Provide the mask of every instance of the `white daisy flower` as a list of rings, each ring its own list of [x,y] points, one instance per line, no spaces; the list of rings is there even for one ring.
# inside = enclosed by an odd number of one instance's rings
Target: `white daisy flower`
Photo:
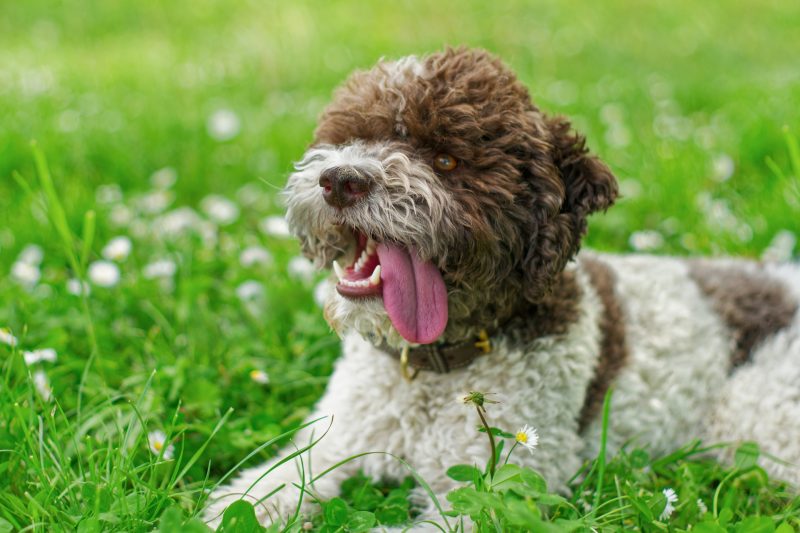
[[[232,201],[220,195],[210,195],[201,200],[201,207],[204,213],[214,222],[221,225],[228,225],[236,221],[239,217],[240,211],[238,206]]]
[[[259,384],[268,384],[270,380],[268,375],[265,371],[258,369],[254,369],[249,372],[249,375],[252,381]]]
[[[127,206],[119,204],[114,206],[109,213],[109,219],[112,224],[117,227],[124,227],[131,223],[133,219],[133,211]]]
[[[328,279],[324,279],[315,286],[313,293],[313,297],[315,302],[320,308],[324,308],[326,302],[330,293],[330,290],[332,286],[331,282]]]
[[[793,251],[797,243],[797,238],[794,233],[785,229],[776,233],[769,245],[762,253],[761,258],[766,261],[789,261],[792,257]]]
[[[716,156],[712,162],[712,178],[714,181],[721,182],[727,181],[733,175],[735,168],[735,164],[732,158],[728,155],[723,153]]]
[[[153,187],[157,189],[168,189],[173,186],[177,179],[177,171],[172,167],[168,166],[157,170],[150,176],[150,182]]]
[[[208,134],[214,139],[218,141],[226,141],[234,138],[239,134],[241,127],[240,119],[236,113],[229,109],[220,109],[213,112],[209,117],[206,124]]]
[[[39,281],[41,277],[41,273],[39,267],[36,265],[21,261],[17,261],[12,265],[11,272],[11,277],[21,285],[28,288],[33,288]]]
[[[201,217],[191,208],[186,206],[177,208],[166,213],[155,219],[153,223],[153,229],[156,234],[164,238],[177,238],[197,229],[202,221]]]
[[[287,222],[283,216],[270,216],[261,220],[259,224],[259,228],[264,234],[281,238],[289,238],[292,236]]]
[[[532,453],[538,444],[539,440],[539,437],[536,429],[525,424],[523,427],[519,429],[515,435],[515,441],[527,449]]]
[[[89,295],[91,291],[90,285],[86,282],[82,282],[76,278],[70,278],[66,283],[67,292],[75,296]]]
[[[256,265],[264,265],[264,266],[272,264],[273,260],[272,256],[269,251],[262,247],[258,246],[251,246],[246,248],[240,253],[239,260],[241,265],[246,268]]]
[[[27,366],[30,366],[43,361],[54,362],[57,360],[57,354],[55,350],[51,348],[46,348],[30,351],[24,351],[23,354],[24,360]]]
[[[264,293],[264,288],[262,284],[254,280],[248,280],[240,284],[236,289],[236,293],[240,300],[247,302],[261,298]]]
[[[160,190],[154,190],[139,197],[136,201],[136,205],[140,211],[151,215],[161,213],[167,209],[172,203],[174,199],[174,195],[170,191]]]
[[[126,236],[119,236],[110,240],[106,246],[102,249],[102,256],[106,259],[121,262],[127,259],[132,249],[132,241]]]
[[[31,265],[36,266],[40,265],[44,257],[44,252],[42,248],[35,244],[29,244],[22,249],[18,257],[18,261]]]
[[[667,519],[674,513],[675,509],[675,504],[677,504],[678,500],[677,494],[675,492],[672,488],[666,488],[661,491],[666,499],[666,504],[664,509],[660,515],[659,519],[663,521]]]
[[[659,232],[652,230],[634,231],[629,238],[629,243],[632,248],[637,251],[651,251],[661,248],[664,244],[664,238]]]
[[[235,194],[237,201],[243,206],[259,208],[262,207],[267,207],[271,204],[269,197],[264,193],[262,184],[252,183],[247,183],[238,189]]]
[[[11,333],[9,329],[5,328],[0,328],[0,343],[5,344],[11,347],[15,347],[18,343],[17,338]]]
[[[175,275],[177,268],[176,263],[170,259],[160,259],[145,265],[142,272],[144,278],[148,279],[165,278],[170,278]]]
[[[32,376],[35,389],[42,399],[47,402],[51,401],[52,397],[52,389],[46,374],[43,370],[35,371]]]
[[[120,271],[117,265],[109,261],[99,260],[90,264],[87,273],[89,280],[94,284],[101,287],[112,287],[118,284],[121,276]]]
[[[174,445],[166,443],[166,434],[160,430],[155,430],[148,433],[148,446],[152,453],[157,456],[161,455],[165,460],[171,460],[174,455]]]
[[[95,192],[95,198],[98,204],[108,205],[116,203],[121,201],[123,197],[122,190],[118,184],[106,184],[98,187]]]
[[[312,281],[315,274],[315,269],[311,261],[301,256],[291,258],[287,265],[287,271],[290,276],[296,279],[299,279],[306,282]]]

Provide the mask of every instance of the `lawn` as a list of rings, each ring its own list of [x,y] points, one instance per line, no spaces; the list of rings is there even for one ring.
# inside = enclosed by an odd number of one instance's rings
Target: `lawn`
[[[800,135],[800,4],[791,0],[745,0],[741,2],[482,2],[475,0],[432,2],[228,2],[205,0],[95,2],[30,0],[4,3],[0,20],[0,475],[0,530],[168,531],[198,512],[205,491],[254,449],[250,463],[270,457],[321,394],[339,347],[314,300],[314,286],[324,277],[310,269],[282,222],[279,189],[311,138],[315,120],[336,85],[354,68],[367,68],[379,58],[418,54],[460,44],[484,47],[502,56],[520,75],[543,110],[566,114],[618,176],[624,196],[615,208],[591,221],[587,245],[596,249],[679,254],[731,254],[788,258],[797,255],[800,157],[795,139]],[[554,527],[660,530],[728,531],[800,529],[800,502],[751,463],[756,447],[740,449],[735,467],[711,463],[690,444],[671,457],[654,459],[635,449],[594,470],[569,502],[533,489],[526,502]],[[337,523],[337,508],[376,515],[409,487],[390,489],[357,479],[311,524],[320,530],[357,529]],[[660,521],[667,487],[678,491],[676,514]],[[377,499],[359,503],[354,487],[366,488]]]

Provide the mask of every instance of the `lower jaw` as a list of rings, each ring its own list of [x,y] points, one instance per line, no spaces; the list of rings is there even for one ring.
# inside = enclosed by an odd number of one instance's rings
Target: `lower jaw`
[[[335,288],[339,294],[347,298],[356,299],[376,297],[382,297],[382,285],[375,286],[371,285],[366,287],[354,287],[345,285],[338,283]]]

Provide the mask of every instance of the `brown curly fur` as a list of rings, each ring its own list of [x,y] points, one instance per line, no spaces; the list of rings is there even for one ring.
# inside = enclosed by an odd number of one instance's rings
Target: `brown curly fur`
[[[450,321],[444,337],[450,339],[467,334],[473,325],[492,326],[543,300],[568,261],[577,253],[589,213],[609,207],[617,195],[617,183],[607,166],[588,153],[582,136],[572,131],[566,118],[546,116],[532,103],[527,89],[501,61],[484,51],[461,48],[445,50],[422,59],[421,73],[393,71],[393,63],[380,63],[371,70],[356,72],[337,90],[332,103],[323,111],[312,146],[340,146],[355,142],[380,143],[413,159],[431,165],[436,154],[447,153],[458,159],[458,167],[450,172],[438,172],[432,187],[445,191],[457,206],[438,231],[438,246],[433,246],[428,235],[416,235],[412,244],[429,254],[442,270],[449,293]],[[424,209],[424,196],[414,202]]]

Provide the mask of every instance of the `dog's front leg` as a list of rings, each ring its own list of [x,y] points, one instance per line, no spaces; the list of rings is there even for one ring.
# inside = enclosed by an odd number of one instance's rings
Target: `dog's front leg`
[[[308,514],[312,509],[316,498],[328,499],[336,495],[343,480],[355,473],[357,467],[349,463],[330,469],[347,457],[339,453],[335,426],[339,424],[339,420],[331,421],[328,417],[298,432],[293,441],[293,445],[285,447],[276,458],[259,466],[242,471],[230,484],[218,488],[209,496],[209,504],[204,514],[206,521],[212,526],[218,525],[226,508],[236,500],[243,499],[253,504],[259,521],[263,524],[283,522],[297,513]],[[331,430],[323,437],[329,425]],[[314,420],[321,414],[310,418]]]
[[[308,514],[313,508],[315,498],[328,499],[337,495],[342,482],[356,473],[363,464],[361,460],[346,460],[361,453],[387,449],[388,443],[374,427],[381,418],[379,406],[386,405],[389,400],[383,396],[383,388],[376,385],[376,380],[383,376],[370,363],[375,355],[362,349],[348,349],[346,344],[344,357],[339,360],[324,395],[308,420],[317,421],[297,432],[292,440],[293,445],[283,449],[276,458],[264,464],[241,472],[231,484],[217,488],[210,496],[205,518],[211,525],[219,523],[225,508],[238,499],[244,499],[254,504],[259,520],[265,524],[284,521],[295,514],[299,508],[301,514]],[[299,450],[305,450],[295,458],[287,459]]]

